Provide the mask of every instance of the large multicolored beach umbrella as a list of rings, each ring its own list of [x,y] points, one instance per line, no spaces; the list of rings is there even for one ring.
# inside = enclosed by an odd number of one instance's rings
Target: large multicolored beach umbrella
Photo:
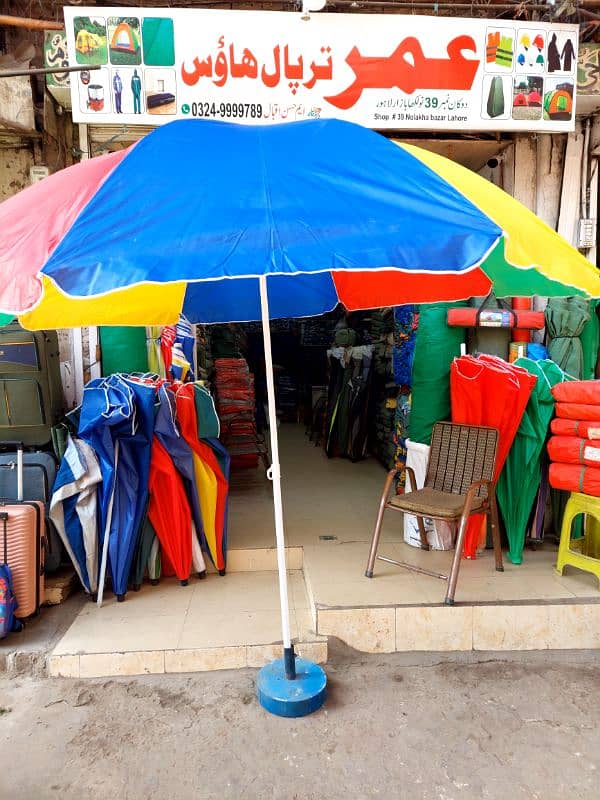
[[[269,324],[269,318],[315,315],[331,310],[340,302],[350,309],[462,299],[487,294],[492,287],[497,295],[600,296],[600,277],[590,262],[520,204],[483,179],[443,158],[407,145],[399,146],[360,126],[330,119],[259,127],[200,120],[184,120],[161,126],[127,151],[95,159],[51,177],[0,205],[0,311],[19,316],[24,327],[39,328],[105,324],[175,324],[182,312],[192,323],[262,320],[267,370],[275,517],[286,677],[294,677],[296,669],[290,635],[280,478]],[[293,704],[290,691],[282,702]]]

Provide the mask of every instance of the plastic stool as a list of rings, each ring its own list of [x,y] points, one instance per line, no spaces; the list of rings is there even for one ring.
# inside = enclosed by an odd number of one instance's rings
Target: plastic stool
[[[591,496],[576,492],[572,492],[567,502],[563,519],[556,568],[557,573],[562,575],[565,566],[570,565],[593,574],[600,580],[600,524],[600,498]],[[571,529],[573,521],[578,514],[584,514],[592,518],[587,520],[585,537],[575,540],[571,540]]]

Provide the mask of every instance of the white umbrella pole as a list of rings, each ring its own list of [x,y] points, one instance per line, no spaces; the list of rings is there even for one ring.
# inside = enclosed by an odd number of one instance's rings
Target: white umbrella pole
[[[283,646],[286,677],[293,680],[296,676],[294,660],[295,658],[291,642],[284,532],[281,487],[281,477],[279,457],[275,393],[272,358],[268,296],[266,275],[259,278],[266,377],[267,383],[269,425],[271,457],[272,463],[267,475],[273,484],[274,514],[277,552]]]

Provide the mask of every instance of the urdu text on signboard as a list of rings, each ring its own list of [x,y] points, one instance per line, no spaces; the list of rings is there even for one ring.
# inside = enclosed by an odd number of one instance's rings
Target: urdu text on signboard
[[[314,13],[308,21],[293,12],[71,7],[64,9],[70,64],[100,68],[72,74],[71,85],[74,121],[95,124],[160,124],[176,118],[195,117],[256,124],[335,117],[376,129],[439,130],[510,130],[558,132],[574,129],[578,35],[578,26],[501,20],[393,15]]]

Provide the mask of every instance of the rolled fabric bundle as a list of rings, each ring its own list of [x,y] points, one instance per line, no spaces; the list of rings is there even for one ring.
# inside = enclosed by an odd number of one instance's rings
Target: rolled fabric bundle
[[[479,324],[485,327],[509,327],[523,329],[542,329],[545,324],[544,313],[539,311],[514,310],[507,310],[492,308],[487,309],[468,308],[450,308],[447,313],[447,324],[451,327],[475,327]],[[486,319],[485,312],[495,314],[498,320],[502,320],[502,324],[492,324]],[[482,318],[478,324],[479,314]]]
[[[551,463],[549,470],[549,480],[551,488],[572,492],[572,491],[581,493],[596,497],[600,497],[600,468],[579,465],[556,463]]]
[[[600,440],[600,423],[586,421],[556,418],[551,421],[551,431],[554,435],[567,436],[575,436],[592,440]]]
[[[577,403],[557,402],[555,408],[556,416],[565,419],[584,421],[591,421],[600,423],[600,404],[596,405],[592,404]]]
[[[558,402],[572,403],[592,405],[600,405],[600,380],[586,380],[584,381],[568,381],[555,385],[552,389],[553,398]]]
[[[594,467],[600,467],[600,441],[580,438],[573,436],[552,436],[548,442],[547,449],[551,461],[569,464],[582,464]]]

